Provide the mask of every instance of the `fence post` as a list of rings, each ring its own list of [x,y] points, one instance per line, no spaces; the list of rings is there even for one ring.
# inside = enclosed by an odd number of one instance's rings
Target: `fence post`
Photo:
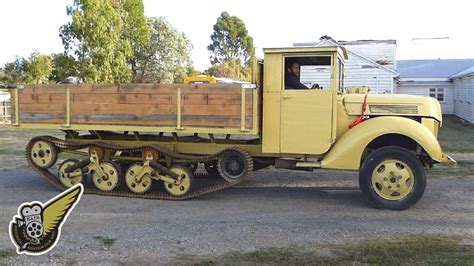
[[[7,122],[8,120],[8,110],[7,101],[3,101],[2,104],[2,122]]]

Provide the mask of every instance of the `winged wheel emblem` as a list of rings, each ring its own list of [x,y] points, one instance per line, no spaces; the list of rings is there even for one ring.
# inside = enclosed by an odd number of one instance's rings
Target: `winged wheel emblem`
[[[56,245],[60,237],[61,228],[71,211],[79,201],[84,189],[82,184],[78,184],[60,194],[44,204],[38,201],[29,202],[21,204],[18,210],[18,214],[13,217],[9,227],[10,238],[15,246],[18,254],[40,255],[48,252]]]

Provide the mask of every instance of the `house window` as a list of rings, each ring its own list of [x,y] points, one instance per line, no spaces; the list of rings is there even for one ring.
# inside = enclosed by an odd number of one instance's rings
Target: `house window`
[[[444,88],[430,88],[429,91],[429,96],[435,98],[440,102],[444,102]]]

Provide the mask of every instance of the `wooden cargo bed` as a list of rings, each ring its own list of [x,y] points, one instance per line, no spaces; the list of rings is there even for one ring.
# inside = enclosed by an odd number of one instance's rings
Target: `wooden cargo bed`
[[[102,130],[144,131],[204,133],[253,134],[258,134],[258,90],[253,88],[244,88],[239,84],[177,84],[169,85],[147,84],[114,84],[102,85],[80,84],[46,84],[42,85],[28,85],[23,89],[11,89],[12,99],[12,124],[21,127],[53,129]]]

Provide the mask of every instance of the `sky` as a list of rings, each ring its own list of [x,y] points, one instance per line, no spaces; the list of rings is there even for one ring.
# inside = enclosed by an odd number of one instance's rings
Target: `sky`
[[[257,55],[261,55],[261,48],[291,46],[296,42],[314,42],[324,35],[329,35],[335,39],[348,41],[357,40],[392,39],[397,41],[397,59],[423,59],[474,58],[474,36],[472,12],[468,1],[455,0],[447,1],[437,1],[413,0],[409,1],[357,0],[322,1],[315,0],[267,1],[259,0],[144,0],[145,15],[150,17],[159,16],[165,17],[177,30],[186,34],[193,44],[193,52],[192,56],[195,68],[202,71],[210,66],[208,47],[212,28],[220,14],[225,11],[243,20],[249,33],[253,37]],[[35,50],[45,54],[63,52],[63,46],[58,35],[59,27],[69,21],[65,8],[74,0],[51,0],[47,1],[29,0],[0,1],[0,66],[14,60],[15,56],[27,56]]]

